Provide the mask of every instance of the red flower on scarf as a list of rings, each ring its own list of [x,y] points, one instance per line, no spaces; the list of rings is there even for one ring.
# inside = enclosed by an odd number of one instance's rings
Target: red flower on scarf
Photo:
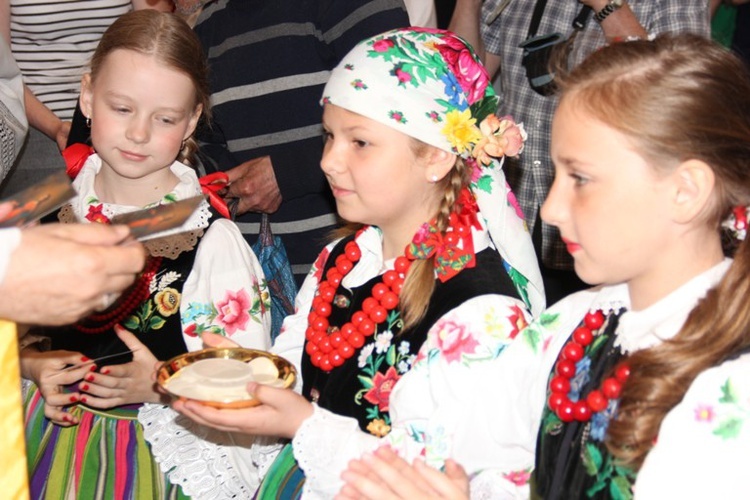
[[[454,75],[462,89],[466,94],[469,106],[484,97],[486,89],[490,82],[489,76],[486,70],[476,59],[468,47],[460,40],[453,36],[443,36],[440,44],[436,44],[436,47]]]
[[[392,39],[384,39],[373,42],[373,50],[380,53],[386,52],[395,46],[395,44]]]

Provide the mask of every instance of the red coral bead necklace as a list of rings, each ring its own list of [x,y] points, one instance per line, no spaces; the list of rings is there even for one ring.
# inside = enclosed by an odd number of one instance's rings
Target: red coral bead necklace
[[[90,334],[96,334],[111,330],[115,325],[119,323],[135,310],[149,295],[150,285],[160,266],[162,261],[162,257],[150,257],[144,270],[130,289],[123,294],[110,308],[100,313],[94,313],[77,323],[73,325],[75,329],[83,333]]]
[[[547,402],[549,407],[561,421],[567,423],[576,420],[582,422],[589,421],[594,413],[603,412],[608,406],[610,400],[619,398],[623,385],[630,374],[630,369],[624,362],[617,365],[612,376],[605,379],[599,389],[592,390],[585,398],[581,397],[578,401],[572,401],[570,397],[571,387],[570,380],[575,377],[577,370],[576,365],[584,356],[586,347],[591,343],[604,324],[605,316],[601,310],[586,313],[583,324],[574,331],[572,336],[561,350],[554,368],[554,374],[549,383],[550,394]]]
[[[354,355],[355,351],[364,345],[366,338],[373,335],[377,329],[377,325],[385,321],[389,312],[397,307],[404,280],[413,260],[404,256],[397,257],[394,263],[394,269],[385,272],[381,277],[382,281],[374,285],[370,296],[363,301],[362,308],[351,316],[351,320],[339,328],[329,325],[328,318],[332,312],[332,306],[337,290],[343,279],[354,267],[361,257],[361,250],[355,239],[345,245],[344,253],[338,256],[333,267],[329,268],[324,279],[319,285],[317,294],[313,301],[306,332],[306,351],[313,365],[327,372],[341,365]]]

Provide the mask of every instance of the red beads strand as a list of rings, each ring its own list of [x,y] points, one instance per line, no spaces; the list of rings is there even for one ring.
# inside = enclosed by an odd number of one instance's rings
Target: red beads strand
[[[332,306],[337,290],[343,279],[354,267],[361,257],[361,249],[354,239],[346,244],[344,253],[337,257],[334,266],[328,269],[324,280],[319,284],[317,294],[312,303],[312,308],[308,318],[308,327],[306,331],[306,351],[313,365],[327,372],[341,365],[354,355],[355,351],[363,346],[366,338],[374,334],[377,329],[377,325],[385,321],[389,312],[397,307],[405,276],[413,262],[404,256],[396,258],[393,270],[386,271],[382,276],[382,282],[375,285],[372,290],[371,296],[365,299],[360,310],[351,315],[351,320],[339,328],[329,325],[328,318],[332,312]]]
[[[151,282],[158,270],[162,261],[162,257],[152,257],[134,285],[108,309],[100,313],[95,313],[90,315],[80,322],[73,325],[75,329],[83,333],[90,334],[96,334],[111,330],[115,325],[119,323],[135,310],[149,295],[149,290]],[[96,324],[99,326],[86,326],[84,323]]]
[[[558,417],[563,422],[571,422],[575,420],[582,422],[588,421],[594,413],[604,411],[608,406],[610,400],[619,398],[623,385],[629,376],[630,370],[626,364],[620,364],[615,368],[613,376],[604,380],[600,388],[591,391],[586,397],[574,402],[570,398],[571,386],[570,381],[577,373],[576,363],[582,359],[585,353],[585,348],[593,341],[595,334],[603,325],[605,317],[601,310],[585,314],[584,325],[574,331],[572,337],[565,345],[561,351],[555,366],[554,375],[549,383],[550,395],[548,399],[548,406]]]

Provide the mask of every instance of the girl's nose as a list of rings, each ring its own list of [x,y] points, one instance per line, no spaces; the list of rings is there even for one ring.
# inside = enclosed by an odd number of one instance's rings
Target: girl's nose
[[[340,173],[343,167],[343,163],[341,160],[341,155],[339,154],[334,146],[332,139],[328,139],[324,147],[320,163],[322,169],[325,174]]]
[[[149,119],[147,118],[134,117],[130,122],[126,131],[126,137],[131,141],[135,143],[143,143],[147,142],[150,136],[150,126]]]
[[[563,189],[562,182],[557,175],[541,208],[540,213],[541,219],[547,224],[559,227],[565,219],[567,215],[567,211]]]

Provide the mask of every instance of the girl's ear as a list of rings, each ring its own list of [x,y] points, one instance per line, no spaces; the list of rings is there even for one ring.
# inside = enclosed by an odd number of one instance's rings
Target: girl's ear
[[[90,73],[86,73],[82,78],[81,83],[81,92],[79,100],[81,108],[83,115],[87,118],[92,118],[91,114],[92,112],[93,92],[91,84],[91,77]]]
[[[425,166],[425,173],[427,181],[433,183],[438,182],[444,178],[451,170],[455,166],[456,160],[456,155],[439,148],[431,147],[429,151],[426,155]]]
[[[715,175],[713,169],[707,164],[701,160],[691,159],[681,163],[673,173],[675,185],[673,203],[672,202],[674,220],[679,223],[688,223],[703,215],[710,206],[715,185]]]
[[[185,135],[183,139],[188,139],[194,132],[196,128],[201,115],[203,107],[202,104],[198,104],[195,109],[193,114],[190,118],[186,131]]]

